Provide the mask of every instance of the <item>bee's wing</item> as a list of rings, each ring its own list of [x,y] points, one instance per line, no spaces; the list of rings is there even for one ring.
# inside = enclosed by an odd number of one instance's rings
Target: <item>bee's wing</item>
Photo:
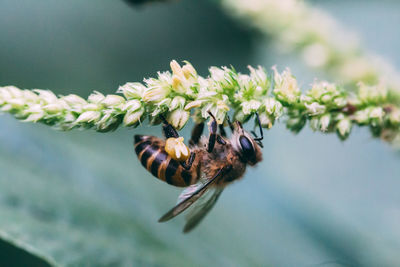
[[[218,199],[224,188],[220,187],[213,187],[206,192],[191,208],[191,209],[185,218],[186,222],[183,232],[186,233],[190,231],[195,228],[208,213],[213,207]]]
[[[200,183],[191,186],[184,190],[178,199],[182,199],[178,204],[159,219],[159,222],[164,222],[169,220],[176,216],[185,210],[201,197],[208,188],[215,183],[217,179],[220,175],[224,169],[220,169],[214,176],[205,183],[200,182]]]

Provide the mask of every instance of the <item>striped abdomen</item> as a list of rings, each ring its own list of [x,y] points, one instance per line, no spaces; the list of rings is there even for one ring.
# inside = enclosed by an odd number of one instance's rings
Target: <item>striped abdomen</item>
[[[161,180],[166,182],[169,184],[180,187],[186,187],[196,182],[192,174],[191,170],[186,170],[181,166],[179,162],[171,158],[165,150],[165,141],[153,136],[149,136],[135,135],[134,139],[135,147],[135,151],[139,159],[144,167],[156,177]]]

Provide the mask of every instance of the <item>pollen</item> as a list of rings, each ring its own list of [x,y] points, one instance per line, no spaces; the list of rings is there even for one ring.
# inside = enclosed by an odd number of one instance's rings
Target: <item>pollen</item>
[[[178,161],[185,161],[189,158],[190,152],[189,148],[184,144],[184,139],[183,137],[179,137],[177,138],[169,138],[166,140],[165,151],[174,159]]]

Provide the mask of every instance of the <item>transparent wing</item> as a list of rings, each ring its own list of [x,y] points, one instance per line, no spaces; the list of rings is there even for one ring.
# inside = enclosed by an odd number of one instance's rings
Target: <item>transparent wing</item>
[[[186,233],[192,230],[197,226],[213,207],[218,199],[224,188],[220,187],[214,187],[206,191],[200,199],[192,206],[189,212],[185,217],[186,221],[185,228],[184,226],[183,232]]]
[[[164,222],[169,220],[178,215],[185,210],[200,198],[206,191],[208,189],[216,182],[218,177],[222,174],[223,169],[220,169],[214,176],[205,183],[200,182],[200,183],[194,185],[189,187],[183,191],[179,198],[178,204],[159,219],[159,222]]]

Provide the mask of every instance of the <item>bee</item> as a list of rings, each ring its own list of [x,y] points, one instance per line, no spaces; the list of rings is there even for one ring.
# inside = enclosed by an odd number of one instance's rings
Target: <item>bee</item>
[[[211,120],[208,137],[202,135],[204,128],[204,123],[196,124],[192,131],[191,137],[188,148],[173,126],[167,122],[165,118],[161,116],[163,123],[163,132],[166,140],[153,136],[135,135],[134,140],[135,151],[143,166],[157,178],[169,184],[179,187],[186,187],[178,197],[178,203],[158,220],[162,223],[173,218],[192,206],[191,210],[187,215],[183,232],[187,233],[199,224],[212,208],[227,185],[242,178],[248,165],[253,166],[262,160],[262,148],[263,133],[258,114],[256,116],[260,132],[260,137],[253,131],[254,138],[245,130],[239,121],[232,122],[226,117],[232,133],[228,139],[223,125],[218,125],[214,116],[209,112]]]

